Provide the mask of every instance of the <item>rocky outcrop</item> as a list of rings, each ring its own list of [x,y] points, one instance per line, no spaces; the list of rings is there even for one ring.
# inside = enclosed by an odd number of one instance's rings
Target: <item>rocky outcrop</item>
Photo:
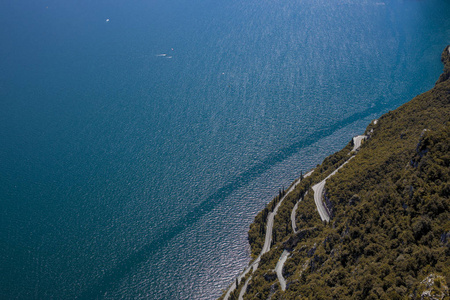
[[[296,246],[299,242],[311,236],[317,230],[316,226],[311,228],[305,229],[299,231],[295,234],[289,237],[289,239],[283,243],[283,248],[287,250],[288,251],[292,251]]]
[[[426,289],[421,293],[421,300],[436,300],[447,299],[449,296],[449,290],[444,277],[439,275],[431,274],[425,278],[420,284]]]
[[[446,233],[444,233],[442,234],[440,239],[441,243],[445,246],[450,247],[450,231]]]

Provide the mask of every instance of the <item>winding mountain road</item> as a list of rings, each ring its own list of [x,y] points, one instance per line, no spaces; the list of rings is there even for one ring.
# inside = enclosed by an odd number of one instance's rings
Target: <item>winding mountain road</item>
[[[323,195],[324,189],[326,182],[329,178],[337,173],[339,169],[340,169],[355,157],[353,156],[350,158],[340,166],[323,180],[317,184],[312,187],[314,194],[314,198],[316,206],[322,221],[326,221],[329,222],[330,216],[328,209],[324,206],[323,199]],[[354,146],[352,150],[349,154],[357,150],[361,147],[362,141],[367,137],[364,135],[360,135],[353,138]]]
[[[242,280],[251,269],[253,273],[258,267],[261,257],[261,256],[269,251],[272,241],[272,234],[273,228],[274,218],[280,206],[288,194],[292,192],[301,180],[300,177],[289,189],[281,199],[276,206],[273,211],[268,214],[266,224],[266,228],[265,241],[262,249],[259,255],[238,277],[238,281]],[[224,300],[228,300],[230,295],[236,288],[236,284],[237,283],[233,282],[224,297]],[[243,288],[239,296],[241,298],[245,292],[244,287],[246,287],[249,281],[249,278]],[[302,177],[304,178],[312,174],[313,171],[311,171],[306,174]]]
[[[262,249],[259,255],[237,278],[239,282],[251,271],[253,272],[258,268],[261,256],[269,251],[272,241],[272,235],[274,218],[280,206],[288,194],[292,192],[301,180],[300,177],[290,188],[277,204],[273,211],[268,214],[266,224],[266,228],[265,241]],[[312,187],[314,194],[314,200],[322,221],[326,221],[329,222],[330,218],[330,214],[324,205],[322,200],[323,192],[327,179],[336,174],[340,168],[341,168],[355,157],[353,156],[345,162],[323,180]],[[286,287],[286,282],[282,275],[283,266],[290,253],[285,250],[279,260],[275,269],[282,289],[284,291]],[[361,135],[353,138],[354,147],[351,152],[356,151],[360,147],[362,142],[367,136]],[[295,216],[299,201],[295,205],[291,213],[291,222],[294,233],[297,232]],[[231,294],[236,288],[236,284],[234,281],[227,291],[224,297],[224,300],[228,300]],[[239,299],[243,299],[247,286],[251,278],[251,275],[246,281],[239,294]],[[314,169],[303,176],[303,178],[311,175]]]
[[[250,271],[254,272],[258,268],[261,256],[269,251],[272,240],[272,235],[274,218],[280,206],[288,194],[292,192],[301,180],[300,177],[290,188],[277,204],[273,211],[268,214],[266,224],[266,228],[265,241],[262,249],[259,255],[238,277],[238,281],[241,281]],[[314,194],[314,198],[316,206],[322,220],[329,222],[330,218],[330,214],[324,205],[322,200],[324,187],[327,180],[338,172],[338,170],[348,163],[348,162],[355,157],[353,156],[345,162],[323,180],[312,187]],[[286,281],[282,275],[282,271],[284,264],[290,253],[285,250],[282,254],[276,266],[275,270],[282,289],[284,291],[286,287]],[[353,138],[354,147],[351,152],[353,152],[359,149],[362,142],[366,137],[364,134]],[[299,201],[295,205],[291,213],[291,222],[294,233],[297,232],[295,216]],[[236,284],[234,281],[224,296],[224,300],[228,300],[230,295],[236,288]],[[246,289],[251,278],[251,275],[246,281],[239,294],[239,299],[243,299]],[[303,176],[303,178],[311,175],[314,169]]]
[[[329,178],[337,173],[339,169],[340,169],[345,165],[352,159],[355,157],[353,156],[349,159],[329,175],[323,180],[317,184],[312,187],[312,188],[314,192],[314,198],[316,206],[322,221],[327,221],[328,223],[330,219],[330,215],[327,209],[324,205],[323,200],[323,192],[326,182]]]

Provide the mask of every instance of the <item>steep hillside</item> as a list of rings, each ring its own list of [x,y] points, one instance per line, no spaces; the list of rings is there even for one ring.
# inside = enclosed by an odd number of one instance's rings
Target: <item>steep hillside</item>
[[[241,291],[244,299],[417,299],[448,298],[448,287],[450,283],[450,68],[450,48],[446,47],[442,55],[444,70],[434,88],[373,122],[367,128],[365,141],[356,154],[351,153],[352,143],[326,159],[285,198],[275,217],[273,232],[273,245],[270,251],[262,256],[258,269],[252,274],[245,291]],[[253,257],[257,256],[264,241],[265,218],[277,202],[277,196],[270,205],[256,217],[250,228],[249,235]],[[323,197],[326,208],[331,217],[330,223],[322,222],[317,211],[312,187],[348,160],[347,164],[327,180]],[[282,275],[287,284],[284,292],[280,286],[275,267],[283,251],[288,252],[288,258],[282,267]],[[238,288],[229,298],[237,298],[243,285],[241,282]],[[298,209],[292,213],[294,206],[298,201]]]

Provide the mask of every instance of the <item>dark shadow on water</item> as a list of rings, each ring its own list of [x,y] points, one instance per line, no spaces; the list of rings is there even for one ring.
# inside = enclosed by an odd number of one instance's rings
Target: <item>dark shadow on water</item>
[[[318,130],[304,138],[292,144],[273,153],[263,160],[236,177],[228,184],[219,189],[200,204],[189,212],[172,227],[161,233],[155,240],[132,253],[111,269],[107,271],[103,277],[90,285],[90,287],[80,294],[77,298],[82,299],[96,299],[100,298],[131,271],[135,270],[161,248],[168,245],[171,240],[185,229],[198,220],[204,215],[211,211],[234,191],[244,186],[278,163],[282,162],[297,153],[303,148],[311,145],[323,138],[331,135],[335,132],[357,121],[367,117],[373,114],[382,112],[387,108],[387,104],[380,104],[363,111],[352,115],[340,121],[336,122]]]

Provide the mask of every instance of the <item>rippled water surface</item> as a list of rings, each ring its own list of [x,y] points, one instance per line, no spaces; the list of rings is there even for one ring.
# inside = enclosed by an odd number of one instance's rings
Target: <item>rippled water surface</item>
[[[440,54],[450,39],[450,4],[446,1],[313,0],[231,1],[204,0],[182,1],[37,1],[23,0],[4,3],[0,12],[0,204],[0,294],[5,298],[35,299],[106,298],[187,299],[215,299],[249,262],[249,247],[246,239],[248,226],[258,211],[284,186],[350,141],[352,136],[361,133],[370,121],[432,87],[442,69]]]

